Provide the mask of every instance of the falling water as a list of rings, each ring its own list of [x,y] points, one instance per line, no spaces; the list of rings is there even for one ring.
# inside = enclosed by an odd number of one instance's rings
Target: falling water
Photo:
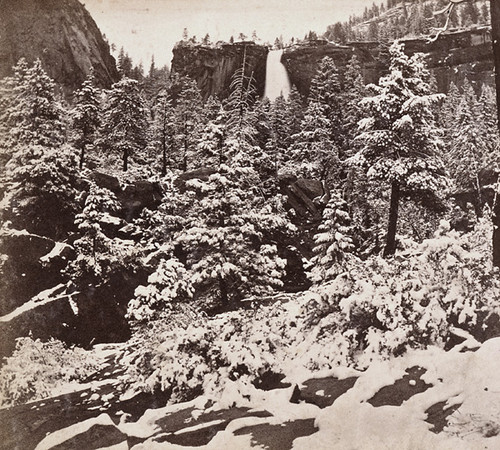
[[[291,88],[288,74],[285,67],[281,62],[281,57],[283,53],[283,50],[270,50],[267,57],[266,70],[265,95],[270,101],[273,101],[282,94],[286,98],[288,97]]]

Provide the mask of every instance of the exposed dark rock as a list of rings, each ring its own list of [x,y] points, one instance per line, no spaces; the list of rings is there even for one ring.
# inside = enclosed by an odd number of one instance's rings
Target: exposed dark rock
[[[437,81],[438,89],[442,92],[446,91],[450,82],[460,83],[466,75],[475,84],[485,83],[493,85],[494,81],[493,62],[490,31],[485,27],[466,31],[445,33],[435,42],[428,43],[426,39],[402,39],[405,46],[405,52],[410,55],[419,52],[427,54],[427,62]],[[319,43],[313,42],[294,46],[285,50],[282,60],[289,74],[291,82],[296,86],[302,95],[308,96],[311,81],[317,70],[319,63],[323,57],[328,56],[333,59],[339,69],[343,70],[352,56],[356,55],[360,62],[365,83],[377,83],[379,79],[388,69],[389,57],[386,44],[375,42],[355,42],[342,46],[323,42]]]
[[[435,404],[428,408],[425,412],[427,414],[427,418],[425,421],[433,425],[433,427],[429,429],[435,433],[440,433],[447,426],[448,422],[447,418],[457,410],[461,405],[460,403],[452,406],[446,407],[447,402],[443,401]]]
[[[205,100],[210,96],[217,96],[224,99],[229,95],[231,79],[236,70],[242,67],[243,60],[245,54],[246,64],[245,74],[254,77],[258,95],[262,96],[264,92],[266,69],[266,62],[268,50],[266,46],[257,45],[251,42],[244,43],[226,44],[216,48],[199,45],[178,45],[173,49],[172,71],[183,75],[187,75],[196,81]]]
[[[117,177],[98,171],[93,171],[90,176],[90,177],[99,187],[107,189],[116,194],[118,194],[122,192],[121,184]]]
[[[162,190],[159,184],[150,182],[146,180],[139,180],[133,183],[126,185],[123,189],[118,178],[114,176],[98,171],[94,171],[90,176],[99,187],[107,189],[114,193],[121,205],[121,210],[119,214],[124,219],[129,222],[138,217],[144,208],[154,209],[160,204],[163,195]],[[118,230],[124,226],[122,222],[115,231],[115,236]]]
[[[394,384],[390,386],[384,386],[367,402],[376,407],[387,405],[400,406],[405,401],[417,394],[425,391],[433,385],[431,384],[427,384],[420,378],[422,374],[426,372],[425,368],[415,366],[410,368],[406,369],[407,374],[400,379],[396,380]]]
[[[276,450],[288,450],[292,448],[294,440],[300,437],[308,436],[319,430],[314,423],[314,419],[302,419],[276,425],[264,424],[244,427],[235,431],[234,434],[237,436],[250,434],[252,446],[261,446],[265,448]]]
[[[15,339],[19,337],[31,335],[35,339],[47,340],[51,337],[66,341],[71,333],[77,326],[77,320],[71,304],[69,296],[60,292],[60,288],[65,289],[64,285],[60,285],[50,293],[46,291],[40,296],[38,301],[36,298],[26,303],[19,309],[7,315],[2,316],[0,323],[0,334],[2,338],[0,341],[0,357],[7,356],[11,354],[15,347]]]
[[[289,208],[293,208],[295,212],[301,219],[314,222],[320,220],[322,211],[317,200],[326,194],[323,185],[321,181],[309,179],[298,178],[288,175],[282,175],[279,180],[281,193],[287,196],[287,204]]]
[[[340,379],[333,377],[327,377],[325,378],[311,379],[304,382],[302,387],[296,387],[292,395],[291,402],[296,404],[303,400],[307,403],[314,404],[322,408],[333,405],[334,401],[354,386],[354,385],[358,377],[349,377],[344,379]]]
[[[251,383],[257,388],[266,391],[276,389],[287,388],[292,385],[289,383],[283,383],[282,381],[285,377],[285,375],[271,371],[267,371]]]
[[[182,191],[185,190],[185,185],[186,181],[195,179],[199,179],[203,181],[208,181],[209,177],[215,173],[216,173],[216,169],[209,167],[201,168],[186,172],[180,175],[175,179],[174,184],[176,187]]]
[[[30,63],[39,57],[47,73],[62,87],[66,94],[70,94],[81,85],[93,66],[97,82],[101,87],[108,87],[119,78],[114,58],[110,54],[110,50],[95,22],[82,4],[77,0],[0,0],[0,78],[9,75],[12,67],[21,57],[25,57]]]
[[[132,184],[125,186],[123,192],[118,195],[118,199],[122,205],[123,213],[125,219],[128,223],[133,219],[138,217],[144,208],[154,209],[160,205],[163,194],[159,184],[143,180],[141,180]]]
[[[37,235],[15,230],[10,230],[0,233],[0,254],[5,255],[6,259],[1,266],[2,274],[0,281],[0,316],[8,313],[28,300],[42,290],[52,287],[60,281],[60,263],[53,271],[39,259],[51,252],[55,245],[53,240]]]

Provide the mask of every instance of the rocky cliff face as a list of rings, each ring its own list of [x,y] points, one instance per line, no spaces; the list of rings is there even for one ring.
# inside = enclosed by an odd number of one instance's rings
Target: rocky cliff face
[[[244,56],[246,60],[246,75],[254,75],[258,95],[262,96],[264,92],[266,71],[267,47],[249,43],[226,44],[216,48],[199,45],[190,45],[178,46],[173,50],[172,71],[183,75],[187,75],[196,80],[204,98],[211,96],[217,96],[223,99],[229,95],[231,78],[236,70],[242,67]]]
[[[427,62],[437,81],[439,91],[446,91],[450,82],[460,83],[466,75],[472,82],[494,84],[493,57],[490,30],[484,27],[472,30],[442,34],[435,42],[429,43],[424,39],[403,40],[407,54],[411,55],[417,52],[427,53]],[[311,80],[316,72],[319,63],[323,57],[328,56],[332,58],[340,69],[344,68],[354,53],[362,65],[363,75],[366,83],[376,83],[381,75],[386,71],[389,63],[389,56],[386,45],[375,42],[355,42],[345,46],[339,46],[322,41],[316,41],[308,44],[295,46],[285,51],[282,60],[289,73],[291,81],[303,95],[308,95]]]
[[[22,56],[31,62],[40,57],[46,71],[63,89],[67,95],[79,87],[89,72],[90,68],[94,67],[98,84],[103,87],[109,87],[111,83],[119,79],[114,58],[110,54],[109,48],[96,24],[79,0],[0,0],[0,78],[9,75],[12,67]]]

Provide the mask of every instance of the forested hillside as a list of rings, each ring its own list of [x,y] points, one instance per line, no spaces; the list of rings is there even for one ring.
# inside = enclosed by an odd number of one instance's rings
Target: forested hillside
[[[480,446],[499,436],[498,410],[483,411],[473,400],[490,388],[493,401],[497,398],[493,378],[498,352],[497,340],[483,343],[500,335],[500,279],[492,261],[492,218],[500,158],[495,93],[492,87],[466,81],[440,94],[421,53],[408,56],[398,40],[388,47],[389,69],[375,84],[365,85],[357,56],[340,70],[329,56],[322,59],[312,81],[307,99],[296,90],[271,102],[257,95],[254,79],[245,71],[246,54],[232,78],[228,98],[203,98],[195,80],[151,66],[148,74],[130,78],[133,64],[122,54],[119,68],[121,79],[108,90],[98,89],[93,70],[68,103],[58,95],[40,60],[30,63],[20,58],[10,76],[0,80],[1,217],[0,242],[0,329],[1,335],[0,402],[4,409],[49,397],[104,374],[102,343],[122,343],[111,348],[117,373],[113,391],[101,395],[126,400],[139,393],[157,406],[189,401],[201,412],[200,398],[225,409],[243,405],[251,411],[263,408],[278,421],[309,420],[302,444],[327,447],[334,431],[347,439],[352,432],[331,418],[346,413],[348,398],[358,421],[372,407],[395,405],[402,407],[390,419],[394,426],[419,423],[412,430],[432,445],[471,439]],[[119,427],[128,447],[155,448],[158,430],[146,416],[112,420],[96,414],[115,408],[107,400],[88,415],[98,425]],[[384,40],[400,36],[388,26],[394,7],[408,10],[408,21],[418,21],[434,3],[422,2],[367,9],[364,22],[386,20]],[[311,393],[302,382],[325,375],[350,384],[329,403],[323,404],[324,388]],[[377,397],[390,384],[408,375],[419,390],[397,404]],[[458,25],[485,21],[485,2],[457,8]],[[466,367],[471,357],[488,377],[476,384],[451,370]],[[262,391],[287,387],[277,409]],[[435,406],[443,420],[431,431],[422,424]],[[352,18],[345,39],[360,38],[362,23]],[[147,422],[147,432],[137,434],[129,420]],[[327,32],[340,41],[337,24]],[[385,421],[380,409],[369,420]],[[455,410],[463,405],[463,423]],[[433,387],[425,397],[411,397]],[[57,435],[45,438],[58,445]],[[173,430],[165,439],[174,444]]]
[[[447,14],[441,13],[450,3],[446,0],[426,0],[410,1],[388,0],[387,2],[378,4],[374,2],[371,7],[367,6],[361,16],[351,16],[348,22],[338,22],[329,26],[323,37],[336,42],[343,43],[351,41],[390,41],[403,38],[427,36],[432,34],[433,30],[443,27],[447,19]],[[486,0],[456,2],[449,16],[448,30],[452,31],[490,25],[490,2]]]

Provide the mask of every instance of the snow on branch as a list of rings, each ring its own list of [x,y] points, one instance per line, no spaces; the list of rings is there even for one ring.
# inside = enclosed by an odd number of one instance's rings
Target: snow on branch
[[[443,32],[445,32],[448,28],[451,14],[456,4],[462,3],[469,0],[448,0],[448,4],[442,9],[433,13],[434,17],[442,14],[446,14],[446,19],[445,23],[443,27],[437,28],[432,29],[436,34],[428,39],[426,43],[431,43],[436,41]]]

